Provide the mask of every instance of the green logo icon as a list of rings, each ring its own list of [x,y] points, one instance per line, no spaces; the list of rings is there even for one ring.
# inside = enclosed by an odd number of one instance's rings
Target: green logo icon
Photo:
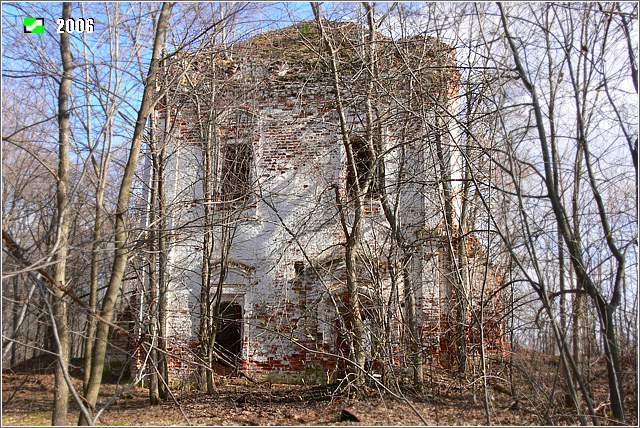
[[[36,18],[28,17],[23,19],[24,33],[31,33],[40,34],[44,33],[44,18]]]

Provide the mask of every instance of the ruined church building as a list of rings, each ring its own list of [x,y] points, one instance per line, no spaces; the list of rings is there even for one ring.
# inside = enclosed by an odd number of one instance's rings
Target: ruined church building
[[[363,186],[362,231],[356,266],[368,364],[372,368],[383,353],[399,366],[406,364],[405,341],[414,340],[406,328],[407,295],[401,273],[403,261],[414,290],[420,349],[427,358],[451,350],[456,301],[451,256],[457,231],[456,221],[459,157],[456,152],[454,109],[460,86],[454,49],[431,37],[391,40],[379,34],[371,138],[384,156],[384,190],[379,180],[380,164],[367,149],[367,36],[363,29],[352,23],[327,23],[327,30],[337,49],[340,95],[359,177],[348,171],[331,68],[315,23],[308,22],[258,35],[225,47],[175,55],[165,62],[157,91],[168,91],[153,113],[150,134],[163,149],[168,257],[166,261],[167,301],[166,335],[171,376],[176,378],[193,373],[198,356],[202,289],[205,216],[209,215],[209,268],[212,304],[220,303],[216,347],[223,365],[248,374],[282,380],[329,381],[340,375],[343,364],[338,355],[348,356],[342,315],[346,309],[345,237],[341,214],[349,227],[354,220],[354,188]],[[398,210],[400,230],[412,257],[405,261],[393,248],[389,225],[380,201],[384,194]],[[452,224],[445,225],[445,201],[441,187],[441,161],[435,155],[434,144],[440,144],[452,172]],[[483,279],[486,261],[478,243],[467,259],[471,289]],[[136,335],[144,333],[146,298],[131,303]],[[486,329],[497,348],[501,333],[500,322]],[[500,281],[492,270],[488,273],[491,288]],[[142,367],[141,356],[132,366],[134,372]],[[366,187],[363,177],[377,177]]]

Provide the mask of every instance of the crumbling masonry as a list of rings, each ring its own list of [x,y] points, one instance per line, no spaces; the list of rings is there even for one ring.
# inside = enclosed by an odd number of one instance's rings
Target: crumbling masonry
[[[345,333],[340,322],[345,306],[344,239],[337,200],[349,201],[353,179],[347,171],[332,81],[315,24],[307,22],[290,28],[265,33],[220,49],[176,55],[166,62],[158,90],[169,90],[154,112],[153,126],[166,151],[165,185],[169,229],[167,342],[171,377],[183,378],[193,372],[198,360],[204,205],[209,203],[214,214],[212,264],[213,283],[220,284],[220,329],[216,341],[221,357],[246,373],[285,380],[326,381],[340,375]],[[452,112],[459,85],[454,50],[430,37],[391,42],[380,34],[376,99],[376,135],[386,156],[385,192],[398,204],[402,230],[413,252],[408,267],[417,298],[420,345],[425,356],[451,351],[455,306],[455,288],[449,255],[457,240],[456,225],[444,225],[440,167],[433,153],[433,139],[440,139],[455,180],[459,160],[452,140],[457,133],[448,112]],[[364,215],[364,238],[359,250],[358,276],[367,340],[368,363],[374,365],[388,351],[397,366],[405,364],[407,331],[403,326],[404,295],[391,250],[388,225],[381,207],[379,183],[368,190]],[[343,97],[359,173],[366,175],[376,164],[357,148],[366,136],[364,35],[358,25],[329,23],[329,31],[339,49]],[[470,237],[468,267],[471,299],[476,296],[485,272],[485,256],[478,242]],[[214,187],[213,198],[207,202],[203,190],[203,134],[212,140]],[[501,348],[500,304],[490,306],[485,334],[492,348]],[[145,330],[147,302],[143,293],[132,311],[136,336]],[[487,295],[501,282],[493,269],[488,269]],[[140,370],[144,356],[138,349],[132,371]],[[469,320],[468,340],[474,344],[474,328]],[[352,207],[346,202],[347,221],[352,221]],[[454,185],[453,206],[457,210]]]

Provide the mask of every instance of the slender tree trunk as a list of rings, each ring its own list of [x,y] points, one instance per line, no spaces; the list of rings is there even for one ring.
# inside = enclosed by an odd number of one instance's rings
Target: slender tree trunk
[[[166,200],[164,188],[164,167],[166,160],[166,138],[159,152],[157,193],[158,203],[158,227],[156,236],[159,260],[158,275],[159,294],[158,299],[158,367],[162,380],[159,384],[159,392],[162,399],[168,399],[170,394],[168,390],[169,380],[167,353],[167,303],[168,281],[168,250],[166,230],[167,230],[167,217]]]
[[[199,330],[200,348],[200,355],[201,359],[204,364],[200,367],[201,379],[204,380],[202,387],[205,392],[208,390],[208,373],[211,369],[208,363],[210,359],[208,355],[210,347],[208,343],[210,319],[210,311],[211,267],[211,240],[213,232],[209,219],[212,199],[208,191],[209,183],[208,177],[210,173],[210,166],[208,153],[208,143],[204,150],[204,171],[205,177],[203,181],[205,199],[204,208],[204,219],[203,242],[201,273],[200,308]]]
[[[597,310],[601,313],[599,315],[602,331],[604,338],[603,342],[605,350],[608,382],[609,386],[609,393],[611,404],[611,409],[614,416],[620,424],[625,424],[624,401],[622,386],[621,373],[618,344],[614,320],[615,306],[608,305],[603,301],[598,304]]]
[[[568,68],[573,85],[576,107],[577,139],[578,153],[582,150],[592,192],[597,207],[604,238],[614,259],[618,263],[615,282],[611,294],[611,301],[607,303],[587,269],[583,257],[583,249],[579,241],[580,235],[570,227],[565,207],[558,192],[553,178],[552,163],[542,107],[536,88],[532,83],[520,57],[516,44],[508,29],[507,20],[502,5],[498,3],[503,28],[519,75],[525,88],[530,93],[541,152],[544,163],[544,181],[555,220],[565,242],[577,278],[593,302],[598,314],[601,329],[606,340],[604,340],[611,405],[613,415],[620,424],[625,422],[622,391],[622,381],[620,376],[615,327],[612,314],[620,302],[620,280],[624,270],[624,256],[615,243],[608,221],[604,205],[597,187],[592,167],[581,106],[578,100],[581,88],[586,85],[577,83],[570,62]],[[589,401],[589,397],[585,396],[585,400]]]
[[[340,79],[338,68],[338,57],[332,41],[326,33],[320,11],[320,4],[312,3],[311,5],[320,34],[328,53],[334,93],[340,122],[340,132],[347,159],[347,166],[354,178],[353,201],[354,208],[352,225],[349,230],[345,217],[344,206],[340,200],[339,191],[335,189],[337,202],[340,213],[343,232],[346,239],[345,248],[345,261],[347,293],[346,317],[352,365],[352,375],[356,386],[361,385],[364,381],[363,371],[366,358],[364,346],[364,328],[358,292],[357,263],[357,250],[360,242],[362,231],[362,209],[364,192],[368,187],[370,180],[362,188],[358,174],[353,147],[350,137],[339,83]]]
[[[149,323],[148,332],[151,343],[151,347],[149,351],[149,361],[147,367],[147,371],[149,375],[149,399],[152,406],[160,403],[158,372],[158,352],[156,348],[158,344],[158,280],[157,245],[156,234],[158,186],[159,186],[158,171],[158,166],[157,139],[155,114],[151,113],[151,125],[150,148],[152,159],[152,166],[151,195],[149,205],[149,220],[148,241],[149,255],[148,276],[149,304],[148,308],[149,314]]]
[[[90,280],[90,287],[87,323],[84,343],[83,366],[83,390],[85,395],[91,371],[93,348],[97,325],[97,321],[94,315],[98,309],[98,297],[99,279],[101,271],[100,264],[100,255],[103,223],[105,219],[104,202],[107,180],[108,166],[110,161],[113,132],[113,109],[107,114],[103,145],[100,158],[96,159],[94,151],[97,147],[92,144],[92,118],[90,82],[90,76],[89,72],[90,62],[87,51],[86,33],[82,33],[83,45],[83,56],[86,63],[85,70],[85,87],[87,135],[87,143],[91,150],[90,156],[97,179],[94,227],[92,233],[92,246]],[[117,63],[119,56],[119,42],[116,36],[110,52],[113,63]],[[119,85],[119,80],[116,76],[114,88],[116,93]],[[112,78],[110,73],[107,87],[112,89]],[[80,3],[81,13],[84,14],[84,5]]]
[[[91,158],[97,178],[98,182],[96,190],[96,201],[94,209],[95,216],[94,221],[94,227],[92,233],[92,244],[90,268],[89,295],[89,307],[90,311],[87,315],[83,357],[83,391],[86,391],[89,376],[91,367],[91,357],[96,325],[96,321],[93,315],[96,310],[96,306],[99,276],[99,260],[98,255],[100,247],[99,243],[102,217],[102,212],[101,208],[104,192],[103,177],[102,170],[98,168],[93,151],[95,148],[92,143],[92,120],[91,97],[89,87],[89,77],[88,60],[86,46],[86,34],[82,33],[83,45],[83,56],[86,63],[84,69],[84,74],[86,113],[87,146],[91,148]],[[83,5],[81,4],[81,13],[84,13]]]
[[[222,228],[222,235],[220,241],[220,247],[221,251],[220,258],[220,270],[217,283],[216,290],[212,298],[209,291],[210,300],[208,302],[210,313],[210,318],[208,328],[207,346],[208,368],[206,379],[207,393],[212,394],[216,392],[216,389],[213,377],[213,366],[216,354],[215,347],[216,339],[220,324],[220,312],[223,286],[226,278],[228,265],[228,255],[231,244],[232,237],[230,235],[229,226],[223,223]],[[212,272],[209,272],[210,277]]]
[[[350,237],[347,242],[345,254],[347,277],[348,308],[347,319],[350,332],[353,336],[352,345],[352,351],[353,355],[351,357],[358,367],[354,368],[353,374],[355,384],[360,385],[364,380],[363,374],[360,368],[364,368],[366,358],[364,346],[364,327],[362,319],[360,303],[357,288],[358,284],[356,270],[356,243],[354,239]]]
[[[12,306],[13,327],[11,337],[13,339],[17,338],[18,332],[27,316],[27,311],[37,284],[33,281],[31,286],[19,312],[17,310],[17,301],[20,294],[21,275],[17,275],[12,279],[13,289],[13,298],[16,299]],[[11,340],[3,340],[2,345],[2,360],[6,357],[9,352],[11,352],[11,366],[15,365],[16,355],[16,349],[15,342]],[[40,322],[38,323],[38,331],[39,329]],[[37,338],[35,343],[39,343]]]
[[[116,207],[115,232],[115,254],[109,283],[103,303],[101,313],[101,317],[109,323],[113,318],[116,301],[121,288],[128,259],[128,250],[126,246],[128,234],[126,217],[129,207],[130,192],[137,167],[142,140],[147,119],[153,106],[155,85],[154,84],[159,66],[163,36],[168,26],[172,4],[164,2],[156,26],[152,58],[147,78],[144,84],[144,91],[134,131],[128,160],[124,170]],[[86,398],[89,409],[94,412],[101,385],[109,333],[109,325],[104,322],[99,322],[97,330],[93,353],[93,362],[87,390]],[[78,424],[87,424],[85,419],[82,415]]]
[[[32,294],[35,289],[35,282],[31,287],[28,297],[23,305],[20,315],[18,315],[18,311],[17,309],[20,292],[19,284],[20,276],[16,275],[12,280],[13,292],[13,297],[14,301],[11,306],[12,310],[11,315],[13,321],[12,332],[12,338],[15,339],[19,328],[24,319]],[[10,367],[14,366],[16,362],[16,349],[13,345],[14,342],[9,340],[3,340],[2,345],[3,349],[2,354],[2,360],[11,350]]]
[[[90,279],[90,284],[89,307],[90,313],[88,314],[83,363],[84,368],[83,377],[83,386],[85,393],[89,379],[92,363],[92,357],[97,321],[93,314],[96,313],[98,304],[97,300],[98,296],[100,269],[100,255],[102,234],[102,230],[104,219],[104,200],[106,185],[107,166],[109,162],[111,141],[111,119],[108,119],[107,129],[108,148],[100,161],[100,166],[98,172],[98,183],[96,195],[95,217],[94,226],[92,234],[92,247]]]
[[[202,151],[204,167],[203,176],[204,214],[203,246],[201,276],[200,309],[201,313],[199,337],[201,345],[201,357],[204,363],[201,369],[203,382],[202,389],[209,394],[215,393],[215,386],[213,378],[213,368],[215,335],[213,331],[216,327],[216,319],[212,313],[212,287],[213,265],[212,261],[214,246],[214,222],[213,218],[214,210],[213,206],[216,182],[215,178],[217,169],[215,161],[219,152],[217,148],[217,135],[215,95],[216,90],[215,85],[211,88],[210,104],[208,108],[207,123],[201,125],[200,129],[203,140],[203,146]],[[195,93],[198,112],[198,116],[201,117],[200,100],[196,91]],[[215,80],[215,65],[212,65],[212,71]],[[212,57],[212,64],[215,64],[215,58]]]
[[[566,339],[568,331],[567,321],[566,298],[565,271],[564,248],[561,234],[558,232],[558,266],[560,301],[559,313],[560,317],[560,328],[562,336]],[[570,406],[572,404],[570,395],[567,393],[564,398],[565,405]],[[563,365],[562,374],[568,382],[570,378],[567,374]],[[576,366],[577,368],[577,361],[575,361]]]
[[[455,300],[455,314],[451,315],[455,318],[455,324],[453,336],[457,355],[457,364],[459,373],[464,374],[467,369],[467,355],[466,330],[468,314],[467,295],[467,285],[464,280],[463,270],[466,262],[462,226],[454,228],[454,214],[451,163],[450,149],[446,147],[442,140],[443,133],[441,120],[436,120],[437,126],[434,141],[439,168],[440,182],[444,202],[442,206],[444,225],[449,242],[445,249],[447,253],[447,271],[448,281],[453,287],[452,296]],[[458,250],[462,250],[462,254],[455,254],[454,240],[459,240]],[[459,257],[463,264],[458,262]]]
[[[203,157],[204,169],[203,173],[204,215],[202,262],[201,267],[200,313],[199,328],[200,350],[200,354],[203,364],[200,369],[201,373],[201,377],[204,381],[202,387],[206,393],[209,389],[209,373],[211,370],[209,354],[210,347],[208,341],[209,336],[210,314],[211,265],[213,228],[211,222],[211,214],[213,198],[211,193],[211,150],[209,138],[205,138],[203,145]]]
[[[464,235],[464,213],[461,217],[461,223],[458,232],[458,245],[457,258],[458,256],[457,267],[454,263],[453,267],[460,273],[456,277],[456,281],[458,285],[456,292],[458,309],[459,312],[457,325],[458,347],[458,368],[460,373],[466,373],[467,365],[467,324],[469,317],[469,299],[467,290],[470,290],[469,281],[467,250],[467,241]],[[464,206],[462,212],[466,212],[466,203],[463,203]],[[482,331],[482,324],[480,328]]]
[[[406,320],[409,333],[409,350],[411,354],[412,367],[413,371],[414,383],[418,390],[422,390],[424,382],[422,347],[421,335],[420,328],[418,323],[416,293],[410,275],[410,271],[411,255],[405,252],[402,263],[402,270]]]
[[[88,384],[92,363],[92,354],[97,322],[93,315],[97,310],[97,297],[99,285],[100,265],[100,243],[103,218],[103,204],[106,181],[103,175],[99,180],[96,196],[95,219],[94,227],[92,237],[92,250],[90,278],[90,285],[89,308],[91,312],[87,314],[87,324],[83,363],[84,367],[83,378],[83,384],[85,392]]]
[[[571,265],[569,265],[569,275],[571,284],[575,284],[576,292],[573,296],[572,303],[572,354],[576,365],[582,374],[581,342],[582,344],[582,326],[584,317],[583,314],[583,303],[582,288],[579,282],[573,280],[573,270]]]
[[[70,122],[69,99],[71,94],[72,74],[73,67],[69,37],[64,31],[60,36],[60,52],[63,64],[63,75],[60,83],[58,101],[59,151],[57,191],[57,242],[56,261],[53,275],[55,282],[62,287],[66,287],[66,261],[68,254],[69,214],[69,166],[70,136]],[[52,420],[52,425],[67,425],[67,421],[69,390],[64,374],[68,366],[70,355],[69,349],[70,343],[66,293],[57,287],[54,293],[53,311],[59,337],[59,344],[57,351],[60,355],[55,374],[54,406]],[[71,15],[71,3],[63,3],[63,19],[69,19]]]

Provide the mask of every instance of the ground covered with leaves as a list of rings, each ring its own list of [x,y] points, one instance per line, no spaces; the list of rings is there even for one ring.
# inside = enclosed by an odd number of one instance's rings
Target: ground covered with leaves
[[[100,416],[99,425],[422,425],[422,421],[407,403],[391,397],[385,397],[370,391],[363,397],[357,400],[332,395],[330,388],[298,385],[256,384],[238,379],[230,379],[218,386],[219,393],[215,395],[206,395],[196,392],[174,392],[175,399],[156,406],[149,406],[146,389],[140,388],[129,388],[125,385],[105,384],[103,391],[105,399],[115,394],[122,395]],[[51,403],[53,395],[53,374],[3,373],[3,425],[50,425]],[[412,398],[411,404],[430,425],[480,425],[485,423],[484,411],[480,401],[473,403],[473,397]],[[498,424],[531,424],[536,420],[522,411],[509,410],[506,403],[494,403],[495,411],[492,422]],[[74,425],[78,414],[76,405],[67,423]],[[82,382],[75,380],[78,388]]]
[[[218,378],[218,394],[208,395],[195,391],[174,390],[172,398],[157,406],[150,406],[146,389],[131,386],[113,377],[103,385],[100,407],[110,400],[109,405],[99,418],[98,425],[368,425],[487,425],[483,392],[479,381],[471,382],[453,378],[440,369],[431,371],[426,378],[428,385],[422,393],[408,391],[404,400],[368,387],[356,400],[335,392],[335,386],[319,386],[254,383],[242,378]],[[561,391],[557,390],[559,384],[551,369],[555,365],[553,361],[543,363],[549,370],[539,370],[541,364],[534,364],[530,356],[519,361],[515,373],[528,372],[530,376],[518,376],[519,390],[518,399],[509,392],[509,385],[492,382],[489,395],[490,421],[491,425],[530,425],[547,424],[570,425],[578,423],[568,407],[563,407]],[[2,378],[3,404],[2,425],[50,425],[54,378],[51,367],[47,370],[4,370]],[[78,407],[72,403],[68,424],[75,425],[78,417]],[[606,400],[606,388],[598,388],[594,398],[597,404]],[[627,408],[634,424],[637,419],[637,408]],[[81,377],[75,372],[74,381],[76,388],[81,389]],[[497,372],[493,378],[506,378],[506,373]],[[526,370],[528,365],[536,365],[538,370]],[[628,406],[633,406],[634,398],[628,397]]]

